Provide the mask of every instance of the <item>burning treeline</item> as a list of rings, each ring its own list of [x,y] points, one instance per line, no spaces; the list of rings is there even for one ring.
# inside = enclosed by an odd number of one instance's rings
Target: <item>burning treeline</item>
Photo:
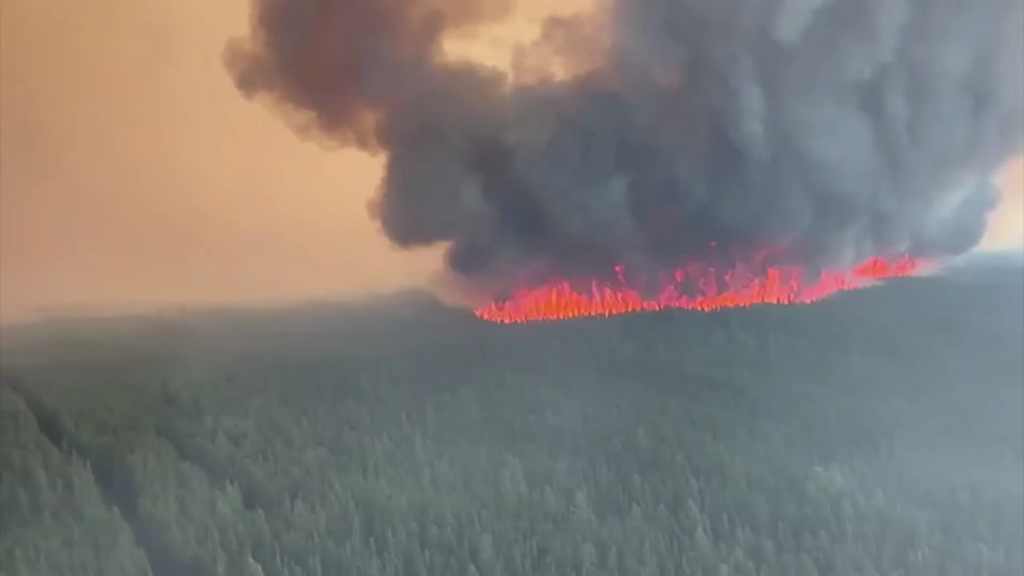
[[[510,70],[459,59],[446,40],[499,23],[514,7],[504,0],[253,0],[251,34],[228,44],[226,64],[243,94],[270,102],[305,138],[387,154],[386,170],[372,211],[390,240],[403,248],[446,243],[448,265],[457,277],[510,292],[512,301],[479,308],[480,317],[505,321],[572,315],[672,306],[707,308],[755,303],[807,301],[875,278],[910,273],[919,260],[967,251],[980,237],[997,197],[989,176],[1024,144],[1024,0],[601,0],[585,13],[548,18],[538,39],[524,44]],[[632,280],[666,278],[676,279],[640,289],[629,288]],[[699,277],[679,292],[681,274]],[[737,285],[737,269],[745,270],[746,285]],[[771,245],[770,258],[752,258]]]

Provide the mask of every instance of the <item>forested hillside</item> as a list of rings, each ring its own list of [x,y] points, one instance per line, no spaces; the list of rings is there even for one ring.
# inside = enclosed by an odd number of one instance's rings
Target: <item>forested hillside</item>
[[[1013,576],[1024,572],[1024,281],[1019,269],[991,274],[978,283],[929,277],[846,295],[812,306],[755,308],[712,313],[675,312],[516,326],[491,325],[411,295],[365,304],[257,312],[230,311],[40,324],[4,333],[0,417],[0,571],[5,575],[300,576],[689,576]]]

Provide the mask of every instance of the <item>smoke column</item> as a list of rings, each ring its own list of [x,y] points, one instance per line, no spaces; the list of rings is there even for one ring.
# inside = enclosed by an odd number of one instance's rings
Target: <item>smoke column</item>
[[[513,77],[501,71],[449,58],[442,47],[445,36],[499,21],[511,8],[500,0],[253,0],[251,35],[229,42],[224,61],[242,94],[271,104],[305,138],[387,154],[386,170],[372,211],[390,240],[402,248],[447,243],[449,267],[460,277],[479,280],[551,273],[564,277],[596,277],[627,261],[635,269],[656,271],[683,259],[711,260],[771,246],[775,260],[813,270],[849,266],[870,256],[903,253],[931,257],[961,253],[978,242],[997,196],[989,176],[1024,144],[1024,0],[609,0],[589,18],[551,18],[533,51],[571,71],[562,74]]]

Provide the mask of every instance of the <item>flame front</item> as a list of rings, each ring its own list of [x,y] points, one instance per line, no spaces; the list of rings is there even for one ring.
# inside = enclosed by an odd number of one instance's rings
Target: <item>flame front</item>
[[[731,269],[720,277],[712,267],[693,265],[678,269],[661,283],[662,287],[656,297],[646,296],[639,290],[629,287],[622,267],[616,267],[619,283],[593,282],[589,293],[576,289],[567,281],[554,282],[539,287],[517,290],[510,298],[475,309],[473,314],[484,320],[500,323],[519,323],[560,320],[589,316],[608,316],[627,313],[675,308],[703,311],[767,304],[784,305],[816,302],[838,292],[861,288],[888,278],[908,276],[921,269],[924,264],[921,260],[907,256],[897,258],[871,257],[847,271],[821,271],[816,280],[807,282],[805,271],[799,267],[766,267],[763,275],[755,276]],[[686,283],[698,286],[696,290],[686,291],[680,287]]]

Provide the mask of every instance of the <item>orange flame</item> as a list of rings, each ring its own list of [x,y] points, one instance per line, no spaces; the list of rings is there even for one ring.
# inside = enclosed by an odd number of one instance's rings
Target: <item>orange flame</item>
[[[615,267],[620,283],[592,282],[590,293],[578,291],[567,281],[557,281],[538,287],[518,290],[508,299],[477,308],[473,313],[480,319],[498,323],[518,323],[559,320],[588,316],[608,316],[627,313],[675,308],[703,311],[767,304],[783,305],[812,303],[839,292],[861,288],[885,279],[912,275],[923,267],[924,261],[908,256],[896,258],[872,257],[847,271],[821,271],[815,281],[807,282],[805,270],[795,266],[766,267],[763,276],[753,276],[738,269],[725,272],[720,279],[713,268],[702,265],[693,265],[678,269],[664,282],[658,297],[648,297],[626,284],[623,266]],[[680,290],[680,285],[687,281],[698,285],[697,294]]]

